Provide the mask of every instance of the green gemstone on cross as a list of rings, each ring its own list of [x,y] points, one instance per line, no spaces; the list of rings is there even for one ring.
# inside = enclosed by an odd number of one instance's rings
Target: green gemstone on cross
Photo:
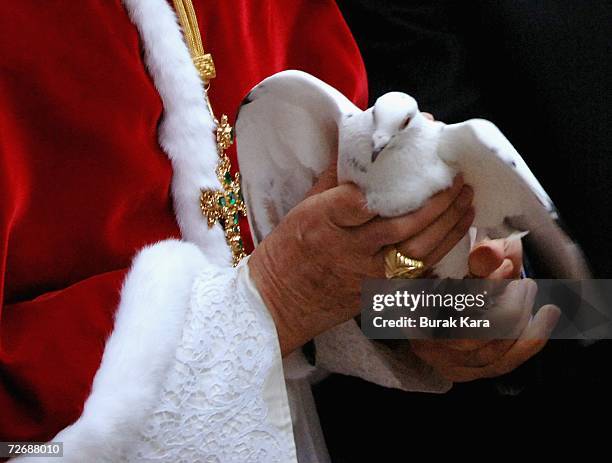
[[[233,223],[236,225],[238,225],[239,221],[239,217],[238,213],[234,213],[233,216]]]
[[[231,184],[232,180],[230,172],[226,172],[224,176],[224,183],[227,185]]]
[[[238,242],[238,248],[241,249],[243,248],[243,243],[242,239],[239,239]]]
[[[229,197],[229,201],[231,205],[237,204],[236,203],[236,198],[234,194],[235,193],[230,193]]]
[[[226,200],[224,196],[221,196],[218,201],[221,206],[224,207],[226,206]]]

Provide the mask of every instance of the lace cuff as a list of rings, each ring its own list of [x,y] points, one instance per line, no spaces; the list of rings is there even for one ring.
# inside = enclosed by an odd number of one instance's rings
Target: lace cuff
[[[282,463],[296,461],[296,456],[280,351],[274,323],[258,294],[251,285],[245,258],[238,269],[207,266],[195,280],[180,342],[173,363],[163,387],[160,401],[145,426],[136,456],[139,461],[213,461],[232,462],[261,461]]]
[[[246,262],[237,269],[212,264],[195,245],[174,240],[168,240],[144,249],[137,257],[124,283],[114,329],[107,342],[102,360],[80,418],[51,439],[64,443],[64,462],[174,461],[259,462],[296,462],[296,454],[280,352],[274,323],[258,294],[250,284]],[[15,460],[22,462],[52,462],[55,458],[23,457]]]

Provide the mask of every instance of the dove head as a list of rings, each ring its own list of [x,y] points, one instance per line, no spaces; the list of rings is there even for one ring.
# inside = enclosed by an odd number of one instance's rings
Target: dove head
[[[416,100],[405,93],[397,92],[390,92],[377,99],[373,108],[372,113],[374,121],[374,130],[372,140],[372,156],[371,161],[374,162],[379,155],[394,137],[401,132],[408,130],[420,114]]]

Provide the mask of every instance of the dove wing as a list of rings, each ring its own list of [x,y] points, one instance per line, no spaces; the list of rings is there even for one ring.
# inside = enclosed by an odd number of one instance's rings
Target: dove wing
[[[259,243],[306,194],[322,171],[335,161],[338,149],[338,124],[344,114],[360,110],[338,91],[315,77],[300,71],[283,71],[264,80],[250,91],[241,104],[236,123],[237,152],[242,178],[242,190],[247,207],[250,226],[255,244]]]
[[[585,278],[589,276],[588,267],[579,248],[559,226],[557,212],[549,196],[520,155],[497,127],[489,121],[475,119],[466,122],[443,126],[437,153],[443,160],[463,173],[466,182],[474,188],[475,227],[486,230],[491,237],[504,237],[516,230],[528,231],[526,242],[528,248],[545,269],[546,275],[555,278]]]

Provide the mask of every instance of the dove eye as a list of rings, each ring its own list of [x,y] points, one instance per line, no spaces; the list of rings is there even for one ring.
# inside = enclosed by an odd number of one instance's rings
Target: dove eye
[[[408,125],[410,123],[411,119],[409,116],[408,118],[406,118],[402,124],[401,129],[405,129]]]

